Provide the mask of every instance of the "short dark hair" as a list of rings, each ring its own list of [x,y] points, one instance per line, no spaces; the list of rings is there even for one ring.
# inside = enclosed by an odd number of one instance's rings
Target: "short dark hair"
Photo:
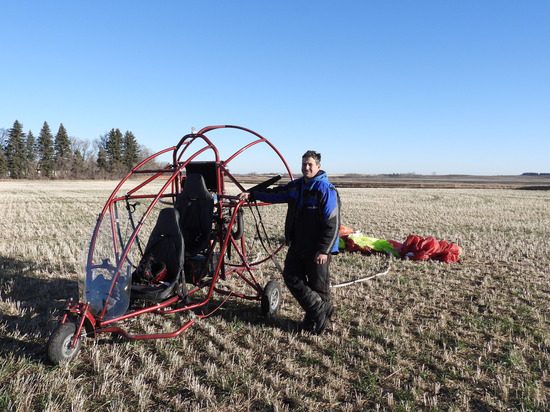
[[[318,165],[321,161],[321,153],[317,152],[313,150],[308,150],[303,154],[302,159],[309,158],[313,158],[316,162]]]

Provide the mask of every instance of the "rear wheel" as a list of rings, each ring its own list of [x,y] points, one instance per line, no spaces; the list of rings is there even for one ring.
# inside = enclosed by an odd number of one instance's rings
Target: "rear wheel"
[[[81,341],[80,336],[74,347],[71,347],[74,334],[76,330],[76,324],[72,322],[69,322],[58,325],[51,335],[48,343],[47,352],[48,358],[52,364],[57,365],[68,362],[76,355],[80,347]]]
[[[274,317],[278,311],[280,307],[282,300],[282,296],[281,289],[278,282],[274,280],[270,280],[266,285],[263,291],[262,296],[261,303],[262,313],[268,317]]]

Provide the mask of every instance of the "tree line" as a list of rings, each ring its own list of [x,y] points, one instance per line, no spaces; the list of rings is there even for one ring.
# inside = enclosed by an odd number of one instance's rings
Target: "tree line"
[[[0,129],[0,178],[27,179],[42,178],[73,179],[105,178],[118,177],[125,174],[138,162],[150,153],[147,149],[139,145],[134,135],[130,130],[123,133],[117,128],[112,129],[93,142],[87,140],[70,137],[61,122],[54,137],[46,120],[36,138],[31,130],[25,133],[22,125],[17,119],[10,129]]]

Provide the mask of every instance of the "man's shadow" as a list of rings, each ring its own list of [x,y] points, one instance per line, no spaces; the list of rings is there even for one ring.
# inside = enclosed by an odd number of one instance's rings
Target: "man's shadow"
[[[7,357],[7,356],[24,357],[39,360],[44,360],[46,342],[56,322],[55,316],[64,308],[67,297],[78,298],[77,281],[58,278],[46,279],[37,274],[43,270],[36,263],[9,258],[0,255],[0,331],[0,356]]]

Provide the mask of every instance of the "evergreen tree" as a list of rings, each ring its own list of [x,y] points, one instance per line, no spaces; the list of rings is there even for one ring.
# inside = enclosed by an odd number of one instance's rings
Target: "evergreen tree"
[[[107,171],[108,167],[107,161],[107,157],[105,149],[101,148],[98,150],[97,161],[97,166],[98,166],[100,170],[104,170]]]
[[[96,141],[97,149],[97,157],[96,164],[99,171],[100,175],[105,175],[108,171],[107,151],[106,147],[107,147],[108,134],[104,134],[106,135],[101,136],[99,140]]]
[[[132,169],[138,161],[139,157],[139,146],[135,137],[133,133],[128,131],[124,134],[123,143],[123,163],[128,171]]]
[[[85,171],[85,160],[83,155],[79,149],[75,150],[73,154],[73,158],[71,166],[71,176],[74,178],[80,178],[84,177]]]
[[[97,152],[97,158],[96,163],[99,170],[100,174],[102,174],[108,171],[107,159],[107,155],[104,148],[100,147]]]
[[[0,128],[0,178],[3,178],[7,176],[8,171],[7,160],[5,152],[5,143],[8,131],[6,129]]]
[[[7,136],[9,131],[3,128],[0,128],[0,149],[5,150]]]
[[[37,157],[36,150],[36,142],[33,133],[29,130],[27,134],[26,145],[27,174],[26,172],[27,177],[31,177],[31,178],[36,176],[36,161]]]
[[[120,173],[124,170],[122,148],[122,143],[123,137],[121,132],[118,128],[116,129],[111,129],[107,136],[105,148],[106,150],[106,158],[109,172],[116,174]]]
[[[38,142],[38,151],[40,170],[41,176],[48,177],[52,177],[54,174],[54,156],[53,137],[50,130],[48,123],[45,121],[39,135]]]
[[[0,128],[0,178],[10,177],[15,178],[34,178],[38,175],[44,177],[62,177],[83,178],[112,177],[125,173],[151,153],[145,146],[140,145],[131,131],[126,131],[123,136],[119,128],[113,128],[99,139],[94,142],[84,139],[69,138],[64,126],[61,122],[54,138],[47,122],[45,120],[37,138],[29,129],[27,136],[23,131],[23,125],[16,120],[11,129]]]
[[[0,147],[0,178],[3,178],[7,176],[8,170],[7,160],[4,149],[3,147]]]
[[[71,161],[72,153],[71,147],[71,143],[66,130],[62,123],[59,126],[58,131],[55,137],[54,145],[56,170],[58,171],[60,176],[65,176],[69,173]]]
[[[26,158],[25,136],[22,130],[23,126],[16,120],[13,126],[8,133],[8,138],[6,150],[7,164],[10,177],[15,178],[20,178],[24,177],[27,163]]]

